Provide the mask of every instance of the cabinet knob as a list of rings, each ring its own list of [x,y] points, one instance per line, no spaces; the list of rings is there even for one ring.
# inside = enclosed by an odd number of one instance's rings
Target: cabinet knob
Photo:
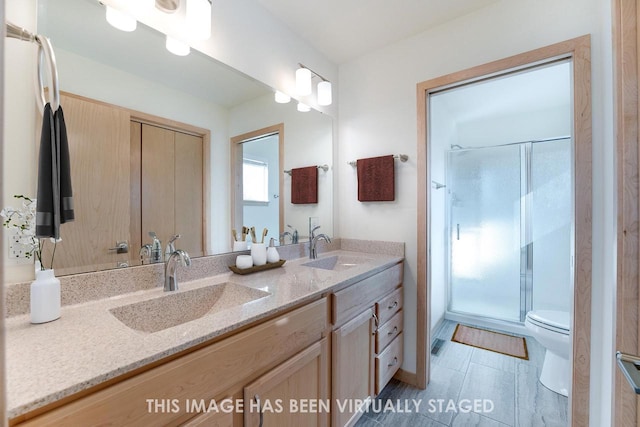
[[[396,301],[394,301],[394,303],[392,305],[388,306],[389,311],[390,310],[396,308],[398,306],[398,302]]]
[[[398,358],[396,357],[395,356],[392,362],[388,364],[388,368],[389,367],[395,366],[398,362]]]
[[[392,335],[398,331],[398,327],[396,326],[395,326],[392,331],[388,332],[388,335]]]

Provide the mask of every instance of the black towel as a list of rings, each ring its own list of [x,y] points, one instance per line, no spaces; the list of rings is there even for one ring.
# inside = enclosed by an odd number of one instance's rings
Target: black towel
[[[73,203],[68,142],[63,112],[61,106],[54,114],[51,107],[47,102],[44,110],[40,146],[38,173],[37,204],[36,213],[36,236],[40,238],[47,237],[52,237],[56,239],[60,237],[60,224],[74,220]]]

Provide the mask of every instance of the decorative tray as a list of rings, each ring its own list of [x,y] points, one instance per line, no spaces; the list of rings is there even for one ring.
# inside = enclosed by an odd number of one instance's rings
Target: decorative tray
[[[244,275],[267,270],[280,267],[287,261],[282,259],[273,263],[267,263],[263,265],[250,267],[251,268],[241,269],[234,265],[229,266],[229,269],[233,272],[237,274]]]

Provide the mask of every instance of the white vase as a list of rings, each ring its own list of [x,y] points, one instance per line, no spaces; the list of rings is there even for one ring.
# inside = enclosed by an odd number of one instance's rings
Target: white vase
[[[30,315],[31,323],[35,324],[49,322],[58,319],[60,315],[61,302],[60,281],[55,277],[54,270],[49,269],[36,271],[36,279],[31,283],[30,292]]]

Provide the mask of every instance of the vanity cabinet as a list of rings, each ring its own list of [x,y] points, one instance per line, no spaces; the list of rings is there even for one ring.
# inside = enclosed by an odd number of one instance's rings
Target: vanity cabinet
[[[244,427],[272,426],[311,427],[328,426],[329,408],[329,395],[328,386],[329,378],[328,357],[328,339],[324,338],[296,355],[247,386],[243,389],[244,405]]]
[[[20,426],[99,425],[176,425],[188,422],[192,425],[230,425],[242,426],[241,414],[220,411],[221,402],[216,402],[218,410],[206,411],[212,401],[229,397],[241,400],[243,386],[250,395],[262,394],[266,397],[274,397],[281,393],[295,397],[301,395],[313,399],[325,398],[328,380],[328,358],[326,333],[328,328],[328,306],[326,297],[223,339],[167,361],[156,362],[155,367],[121,381],[113,380],[106,387],[77,399],[23,422]],[[204,406],[196,409],[197,402],[203,402]]]
[[[372,398],[380,392],[401,366],[403,357],[402,324],[402,299],[403,263],[399,263],[383,271],[332,294],[332,426],[353,426],[362,414],[361,406],[370,404]]]

